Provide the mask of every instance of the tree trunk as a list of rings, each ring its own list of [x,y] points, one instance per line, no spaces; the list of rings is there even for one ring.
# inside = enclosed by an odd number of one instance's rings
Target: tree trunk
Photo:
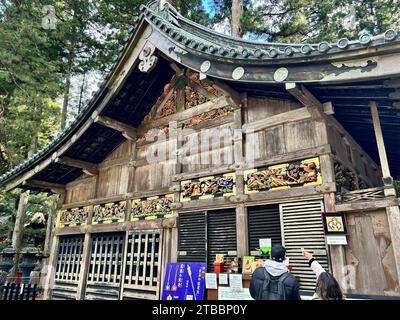
[[[232,36],[241,38],[243,36],[243,32],[241,22],[241,18],[243,14],[243,0],[232,0],[232,8],[231,29],[231,34]]]
[[[69,98],[71,82],[71,70],[68,70],[66,74],[66,78],[65,83],[63,97],[62,113],[61,118],[61,130],[63,130],[66,126],[68,110]]]
[[[83,94],[85,89],[86,83],[86,74],[83,74],[82,84],[81,85],[79,97],[78,110],[78,114],[80,114],[82,109],[82,102]]]
[[[70,47],[70,52],[68,57],[68,61],[67,68],[65,76],[65,83],[63,97],[62,113],[61,118],[61,130],[63,130],[66,126],[68,111],[69,100],[70,94],[71,81],[73,65],[74,61],[74,47],[75,43],[72,43]]]
[[[27,191],[20,194],[19,202],[18,207],[14,229],[12,237],[12,248],[15,250],[19,250],[20,247],[22,242],[23,232],[23,227],[24,219],[27,203],[28,203],[29,191]]]
[[[34,123],[32,135],[32,139],[30,147],[28,151],[28,157],[31,157],[38,149],[38,139],[42,121],[42,113],[43,109],[42,106],[43,101],[35,101],[34,104],[35,106],[33,116],[33,123]]]

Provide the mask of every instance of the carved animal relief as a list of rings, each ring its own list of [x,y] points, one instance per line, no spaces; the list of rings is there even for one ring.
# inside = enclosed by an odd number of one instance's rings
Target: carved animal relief
[[[292,163],[273,166],[251,170],[245,172],[245,188],[247,193],[262,191],[266,191],[279,188],[287,188],[296,186],[315,185],[321,183],[321,178],[318,158],[317,158],[293,162]]]
[[[235,174],[226,174],[219,176],[206,177],[194,180],[187,180],[181,182],[181,201],[188,201],[192,200],[234,195],[235,193]]]
[[[88,219],[89,207],[78,207],[80,208],[76,208],[64,210],[59,211],[59,215],[58,226],[61,227],[68,227],[82,225],[86,224]]]
[[[132,200],[132,206],[130,211],[131,213],[130,219],[133,221],[145,219],[152,219],[168,215],[172,213],[171,205],[173,202],[173,194],[168,194],[170,195],[152,197],[140,199],[136,199]]]
[[[122,202],[113,203],[109,203],[101,205],[98,205],[94,206],[93,217],[93,224],[105,223],[120,222],[124,221],[125,213],[126,202],[124,201],[120,201]]]

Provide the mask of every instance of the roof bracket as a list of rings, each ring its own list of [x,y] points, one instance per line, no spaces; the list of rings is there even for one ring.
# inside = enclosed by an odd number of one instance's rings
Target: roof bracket
[[[35,188],[45,189],[49,190],[54,193],[61,194],[65,193],[65,185],[56,183],[53,183],[45,181],[32,179],[33,180],[28,180],[23,182],[22,185],[25,186]]]
[[[93,176],[98,174],[98,168],[97,164],[91,163],[84,161],[67,157],[62,157],[60,158],[56,158],[55,161],[57,163],[64,164],[73,167],[78,168],[83,170],[83,172],[89,175]]]
[[[115,130],[121,132],[121,133],[126,139],[134,141],[136,140],[136,128],[132,127],[127,124],[123,123],[111,118],[104,116],[97,116],[94,120],[94,122]]]
[[[224,95],[227,99],[228,103],[232,106],[238,107],[241,106],[241,99],[239,93],[234,90],[224,82],[223,82],[218,79],[213,79],[214,84],[216,88],[223,92]]]
[[[307,108],[311,115],[314,120],[320,120],[324,119],[324,113],[330,115],[334,113],[333,106],[331,102],[321,103],[304,85],[291,82],[285,84],[286,90],[296,98],[301,104]]]

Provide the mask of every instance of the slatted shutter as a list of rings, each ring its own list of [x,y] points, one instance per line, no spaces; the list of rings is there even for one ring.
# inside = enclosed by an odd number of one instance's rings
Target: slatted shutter
[[[281,233],[280,213],[278,204],[274,205],[248,207],[248,228],[249,248],[249,252],[255,250],[255,248],[259,248],[259,239],[266,238],[271,238],[272,244],[282,244]]]
[[[225,254],[225,258],[232,257],[236,257],[237,246],[236,231],[236,213],[235,209],[229,209],[225,210],[207,211],[207,264],[209,272],[214,270],[213,264],[216,254]],[[229,251],[236,252],[230,256],[228,254]]]
[[[137,230],[129,232],[127,247],[124,278],[123,289],[123,300],[142,299],[155,300],[159,298],[159,290],[161,271],[162,236],[160,230]]]
[[[206,262],[206,217],[204,212],[195,212],[193,213],[181,213],[179,216],[179,249],[178,262]]]
[[[84,237],[82,234],[77,236],[61,236],[59,242],[57,257],[57,261],[55,273],[55,280],[52,297],[53,300],[75,300],[76,298],[78,284],[81,267]]]
[[[121,279],[123,250],[124,248],[124,238],[125,233],[108,233],[94,234],[91,241],[90,261],[88,273],[85,299],[92,300],[111,300],[118,299]]]
[[[316,277],[308,265],[308,261],[302,256],[301,247],[309,251],[318,250],[315,257],[327,271],[328,269],[328,258],[326,252],[326,246],[322,218],[323,206],[322,201],[310,201],[287,203],[280,205],[282,225],[282,230],[284,245],[287,250],[287,255],[290,260],[290,264],[293,268],[292,272],[299,280],[301,290],[312,291],[315,289]]]

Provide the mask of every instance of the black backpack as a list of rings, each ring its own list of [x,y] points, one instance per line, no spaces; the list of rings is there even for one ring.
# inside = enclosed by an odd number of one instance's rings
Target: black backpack
[[[286,294],[284,282],[289,276],[289,272],[287,272],[278,277],[271,276],[266,270],[267,269],[263,268],[265,278],[257,300],[286,300]]]

